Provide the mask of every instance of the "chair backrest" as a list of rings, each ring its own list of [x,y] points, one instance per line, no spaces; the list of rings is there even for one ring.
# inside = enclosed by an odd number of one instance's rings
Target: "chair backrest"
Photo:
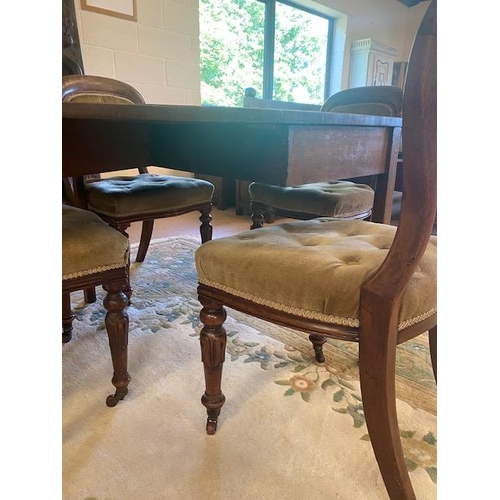
[[[346,89],[338,92],[329,97],[321,107],[321,111],[372,115],[387,116],[401,116],[403,100],[403,89],[393,86],[366,86]]]
[[[403,103],[403,123],[402,130],[404,145],[403,193],[400,220],[394,241],[383,264],[373,276],[365,282],[362,289],[361,302],[363,316],[363,300],[370,298],[371,307],[381,308],[391,316],[396,315],[403,293],[421,258],[428,244],[436,215],[437,181],[436,169],[437,161],[437,0],[432,0],[416,35],[412,49],[406,78]],[[364,310],[366,324],[370,325],[371,312]]]
[[[250,87],[245,90],[245,96],[243,102],[243,107],[274,109],[288,109],[301,110],[318,111],[321,109],[321,105],[279,100],[257,98],[255,89]]]
[[[124,82],[117,80],[105,77],[90,75],[67,75],[62,77],[62,102],[69,102],[106,103],[121,104],[144,104],[145,100],[142,96],[135,88]]]
[[[62,75],[62,102],[85,103],[131,104],[145,104],[145,101],[141,94],[132,86],[124,82],[110,78],[100,76],[79,74]],[[84,199],[85,195],[82,182],[101,178],[100,174],[85,175],[81,180],[74,178],[70,180],[63,180],[63,200],[72,204],[76,202],[76,199]],[[147,167],[138,167],[139,174],[149,173]]]

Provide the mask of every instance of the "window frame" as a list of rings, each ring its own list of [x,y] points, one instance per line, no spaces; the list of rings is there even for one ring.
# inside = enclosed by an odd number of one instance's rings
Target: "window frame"
[[[327,45],[325,66],[324,101],[331,95],[331,79],[333,62],[332,60],[335,23],[335,18],[324,14],[312,8],[306,7],[292,0],[257,0],[265,4],[264,31],[264,50],[263,73],[263,99],[273,99],[274,77],[274,56],[275,34],[276,12],[276,3],[281,3],[297,9],[322,18],[328,20]]]

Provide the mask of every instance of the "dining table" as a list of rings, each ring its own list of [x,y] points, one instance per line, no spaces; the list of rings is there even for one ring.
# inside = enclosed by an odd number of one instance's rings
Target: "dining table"
[[[335,179],[353,179],[370,177],[374,180],[375,197],[372,218],[374,222],[390,223],[402,124],[402,118],[316,111],[235,107],[148,104],[138,105],[83,103],[62,103],[62,178],[73,178],[77,203],[84,204],[83,187],[83,176],[147,166],[155,166],[198,174],[218,176],[285,186],[290,186]]]

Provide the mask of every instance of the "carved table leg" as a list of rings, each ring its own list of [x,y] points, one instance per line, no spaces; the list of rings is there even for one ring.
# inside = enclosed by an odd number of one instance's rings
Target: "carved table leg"
[[[116,391],[114,395],[109,395],[106,400],[106,404],[111,407],[115,405],[127,395],[130,376],[127,370],[127,355],[129,320],[125,308],[128,304],[128,300],[123,291],[124,285],[123,281],[112,281],[102,286],[107,292],[104,302],[104,306],[107,311],[105,322],[109,340],[113,369],[112,384],[116,387]]]
[[[207,435],[215,434],[217,427],[217,419],[225,401],[225,397],[221,391],[221,386],[222,370],[225,357],[226,339],[226,331],[222,325],[226,318],[226,312],[221,304],[201,296],[198,297],[203,307],[200,313],[200,319],[204,326],[201,332],[200,337],[202,360],[204,367],[206,389],[204,394],[201,399],[202,404],[206,407],[208,416],[206,427]]]
[[[309,339],[313,345],[313,346],[315,353],[315,357],[316,361],[320,363],[324,363],[325,361],[323,350],[323,344],[327,341],[327,337],[320,335],[310,334]]]
[[[204,243],[208,241],[212,240],[213,228],[211,224],[210,224],[212,219],[211,212],[211,205],[207,208],[203,208],[200,212],[201,214],[199,218],[201,224],[200,228],[201,242]]]

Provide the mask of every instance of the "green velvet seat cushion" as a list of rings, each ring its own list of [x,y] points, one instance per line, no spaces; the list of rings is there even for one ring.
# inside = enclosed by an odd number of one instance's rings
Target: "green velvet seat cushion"
[[[341,218],[346,217],[354,217],[372,210],[374,199],[374,191],[370,186],[346,181],[328,181],[301,185],[296,187],[282,187],[253,182],[249,187],[250,201],[261,203],[269,207],[290,212],[309,214],[313,216],[321,216]]]
[[[190,206],[211,202],[214,190],[214,186],[210,182],[200,179],[150,174],[143,174],[135,176],[119,176],[110,178],[87,181],[86,188],[89,209],[105,216],[118,217],[160,213],[181,210]]]
[[[74,207],[62,205],[62,280],[66,280],[93,274],[112,269],[126,267],[129,262],[129,241],[126,237],[103,221],[99,216],[92,212]]]
[[[302,317],[337,325],[359,327],[360,285],[377,270],[385,258],[394,238],[396,227],[359,220],[342,221],[325,217],[307,221],[295,221],[247,231],[234,236],[213,240],[202,245],[196,251],[196,264],[199,282],[266,306]],[[432,316],[436,311],[437,293],[436,289],[437,237],[431,237],[427,250],[405,293],[399,321],[399,330]]]

